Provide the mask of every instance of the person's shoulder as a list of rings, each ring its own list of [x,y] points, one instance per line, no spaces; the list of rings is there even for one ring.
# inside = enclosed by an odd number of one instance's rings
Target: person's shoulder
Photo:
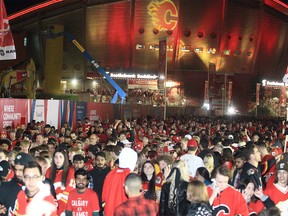
[[[73,189],[69,192],[69,196],[74,196],[78,194],[76,187],[75,189]]]
[[[85,192],[87,195],[97,195],[97,194],[93,189],[87,188]]]
[[[233,194],[235,196],[239,196],[243,197],[243,196],[240,191],[234,188],[233,186],[229,185],[225,190],[226,194],[229,194],[232,198]]]
[[[4,182],[2,183],[0,187],[2,191],[3,189],[6,190],[4,189],[9,190],[12,186],[12,188],[17,187],[17,188],[21,188],[21,186],[14,180],[16,179],[11,179],[10,181]]]
[[[26,197],[25,191],[24,190],[20,190],[18,193],[17,197]]]

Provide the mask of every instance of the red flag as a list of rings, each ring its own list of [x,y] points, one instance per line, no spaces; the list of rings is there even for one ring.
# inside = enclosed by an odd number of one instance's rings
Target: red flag
[[[257,83],[256,88],[256,105],[258,106],[259,105],[260,97],[260,83]]]
[[[10,28],[9,22],[7,17],[6,8],[5,10],[4,0],[0,0],[0,60],[3,60],[16,59],[16,52],[14,42]]]
[[[209,102],[209,84],[207,80],[205,81],[204,92],[204,102]]]
[[[232,81],[229,81],[228,86],[228,104],[232,103],[231,102],[232,96],[232,90],[233,92],[232,87]]]

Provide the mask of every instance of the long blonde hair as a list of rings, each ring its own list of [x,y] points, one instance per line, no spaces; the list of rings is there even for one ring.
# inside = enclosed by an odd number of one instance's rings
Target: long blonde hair
[[[209,172],[211,175],[211,173],[214,168],[214,159],[212,155],[210,154],[206,154],[208,155],[205,155],[203,160],[204,164],[204,165]]]
[[[205,201],[203,202],[208,202],[209,199],[208,194],[206,187],[203,182],[202,182],[198,180],[193,180],[195,181],[189,182],[187,189],[187,200],[191,202],[200,202]]]

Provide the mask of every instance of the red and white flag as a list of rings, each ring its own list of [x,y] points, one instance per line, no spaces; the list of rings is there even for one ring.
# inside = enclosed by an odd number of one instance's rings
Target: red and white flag
[[[16,59],[16,52],[13,38],[9,23],[7,16],[6,9],[5,10],[4,0],[0,0],[0,60],[5,60]]]

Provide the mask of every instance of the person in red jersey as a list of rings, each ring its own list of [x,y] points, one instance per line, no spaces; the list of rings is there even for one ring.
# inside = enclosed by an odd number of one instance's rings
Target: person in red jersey
[[[230,172],[226,166],[222,166],[215,168],[211,176],[214,177],[214,182],[207,187],[209,198],[210,205],[212,205],[212,211],[213,215],[221,216],[228,215],[237,215],[248,216],[249,214],[248,208],[245,200],[242,194],[231,186],[228,183],[230,176]]]
[[[154,201],[145,199],[142,194],[142,181],[140,177],[136,174],[135,173],[131,173],[126,177],[124,185],[125,191],[125,192],[129,198],[128,200],[124,202],[115,209],[114,216],[156,216],[158,213],[158,207],[156,203]]]
[[[25,165],[23,173],[24,175],[25,190],[20,190],[17,196],[17,199],[15,203],[15,207],[13,213],[15,216],[22,215],[56,216],[57,214],[57,208],[54,197],[50,192],[50,188],[48,184],[43,184],[42,180],[43,180],[42,170],[39,164],[35,161],[32,161]]]
[[[116,207],[127,200],[127,197],[124,190],[123,186],[125,179],[130,172],[134,171],[138,157],[136,152],[130,148],[125,147],[121,152],[119,156],[119,168],[116,168],[109,172],[105,179],[103,187],[102,196],[102,207],[104,204],[104,215],[107,216],[112,216],[114,215],[114,211]]]
[[[271,185],[265,189],[264,194],[270,197],[273,202],[274,200],[275,205],[280,208],[281,211],[285,212],[286,216],[288,213],[287,205],[288,203],[288,165],[287,161],[283,160],[281,160],[276,166],[276,168],[275,183]]]
[[[256,184],[253,178],[248,178],[239,182],[237,189],[241,192],[248,206],[249,214],[250,216],[254,216],[258,214],[259,212],[263,210],[264,204],[267,209],[275,206],[274,202],[270,199],[270,197],[263,194],[262,188],[256,188]]]
[[[62,216],[63,215],[66,208],[66,204],[68,199],[69,193],[69,192],[75,188],[74,173],[73,168],[69,168],[68,156],[66,150],[59,148],[54,153],[51,167],[49,167],[46,173],[46,177],[50,179],[53,183],[56,192],[56,196],[58,203],[58,208],[57,215]]]
[[[96,193],[96,192],[91,189],[87,188],[89,181],[90,177],[85,169],[80,168],[75,172],[74,177],[75,177],[76,189],[72,190],[69,195],[66,210],[65,212],[66,216],[82,215],[89,216],[99,216],[99,209],[100,211],[98,197]]]

